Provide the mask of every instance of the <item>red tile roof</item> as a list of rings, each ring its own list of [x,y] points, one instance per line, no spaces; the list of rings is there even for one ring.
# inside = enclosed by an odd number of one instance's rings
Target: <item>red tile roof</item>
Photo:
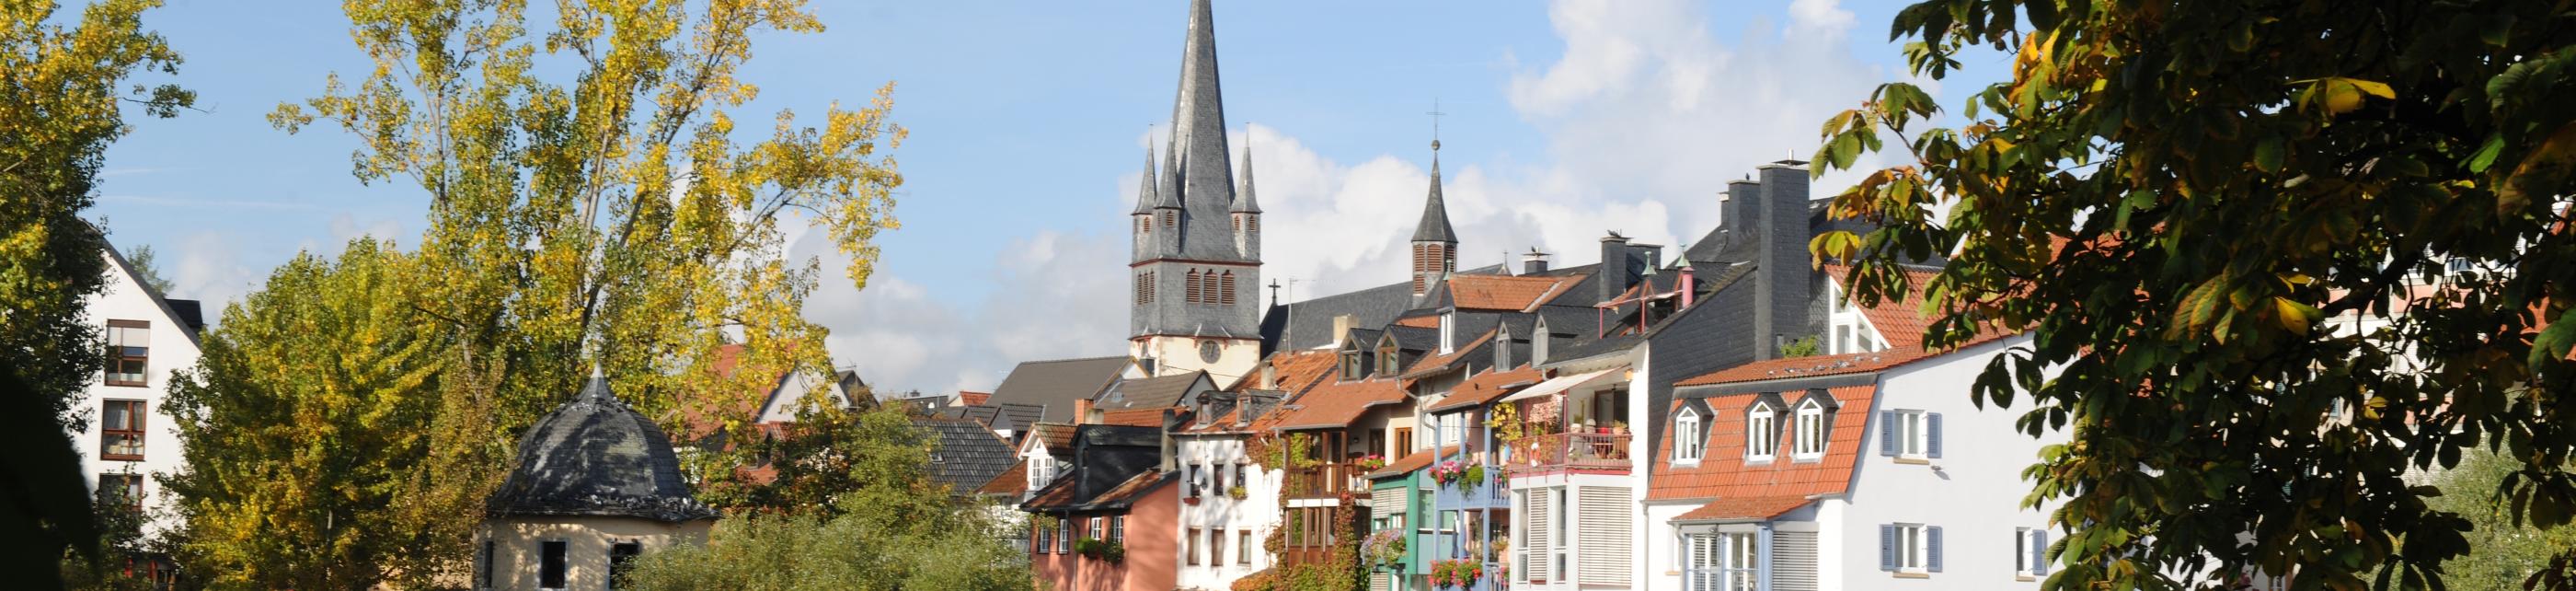
[[[988,403],[992,394],[988,392],[960,391],[958,396],[960,404],[964,406],[981,406]]]
[[[1308,429],[1344,427],[1364,415],[1369,408],[1404,401],[1407,397],[1402,379],[1367,379],[1352,381],[1334,381],[1322,384],[1289,401],[1290,408],[1272,412],[1286,414],[1275,428],[1281,429]]]
[[[1428,408],[1427,412],[1441,412],[1486,404],[1544,380],[1543,372],[1524,364],[1519,368],[1507,371],[1491,371],[1471,377],[1451,389],[1448,395]]]
[[[1768,520],[1808,504],[1811,500],[1802,495],[1777,496],[1737,497],[1720,498],[1674,518],[1676,522],[1729,520]]]
[[[1378,470],[1366,474],[1363,478],[1374,479],[1401,475],[1410,473],[1428,466],[1439,457],[1454,453],[1458,450],[1458,446],[1443,446],[1436,450],[1422,450],[1395,460]]]
[[[1932,313],[1924,310],[1926,288],[1937,272],[1928,270],[1903,269],[1909,288],[1902,301],[1882,301],[1879,305],[1861,307],[1862,314],[1892,348],[1921,348],[1924,334],[1930,322],[1935,319]],[[1829,264],[1824,267],[1825,273],[1839,284],[1851,272],[1847,265]],[[1843,288],[1847,298],[1850,290],[1846,284]]]
[[[1577,282],[1581,277],[1573,276],[1455,275],[1450,278],[1448,287],[1453,305],[1458,309],[1526,311],[1557,296]]]
[[[978,488],[974,493],[981,494],[1004,495],[1018,495],[1027,491],[1027,461],[1019,461]]]
[[[1877,389],[1874,385],[1830,388],[1829,392],[1840,406],[1831,415],[1826,453],[1817,461],[1796,462],[1789,452],[1794,449],[1794,420],[1791,413],[1781,412],[1779,455],[1769,463],[1748,465],[1745,461],[1746,442],[1746,411],[1758,394],[1721,395],[1705,400],[1716,416],[1704,418],[1708,437],[1701,459],[1696,466],[1675,466],[1670,462],[1672,436],[1656,450],[1649,499],[1658,500],[1798,497],[1845,492],[1850,482]],[[1674,402],[1675,414],[1690,401],[1682,400]]]
[[[1791,378],[1811,377],[1870,372],[1883,369],[1922,357],[1923,351],[1909,348],[1846,354],[1802,357],[1759,361],[1681,380],[1675,386],[1692,386]]]
[[[1439,325],[1439,317],[1435,316],[1415,316],[1417,317],[1401,318],[1394,322],[1395,325],[1419,328],[1431,328],[1436,329]]]
[[[1140,408],[1102,411],[1103,418],[1097,424],[1128,426],[1151,427],[1159,428],[1163,426],[1162,413],[1167,409],[1159,408]]]

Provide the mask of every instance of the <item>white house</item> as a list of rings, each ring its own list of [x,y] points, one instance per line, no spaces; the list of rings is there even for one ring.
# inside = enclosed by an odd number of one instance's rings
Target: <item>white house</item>
[[[1175,574],[1179,589],[1225,590],[1240,578],[1270,568],[1272,559],[1261,544],[1277,527],[1282,514],[1279,502],[1283,473],[1251,455],[1247,443],[1257,433],[1269,427],[1277,415],[1278,395],[1253,392],[1209,392],[1199,394],[1199,420],[1172,433],[1176,463],[1182,473],[1178,537],[1185,556]]]
[[[74,435],[75,447],[81,453],[84,478],[95,488],[122,487],[149,508],[171,502],[152,475],[176,472],[184,465],[181,443],[164,406],[173,370],[195,366],[200,356],[199,331],[204,323],[196,301],[169,299],[140,280],[132,264],[111,247],[102,254],[109,261],[105,290],[86,299],[88,318],[99,326],[109,354],[105,371],[90,384],[76,408],[89,416]],[[147,536],[174,526],[167,515],[146,523]]]

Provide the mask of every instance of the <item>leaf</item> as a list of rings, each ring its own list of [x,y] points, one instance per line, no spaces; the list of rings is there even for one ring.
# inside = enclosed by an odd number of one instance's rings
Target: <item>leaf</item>
[[[2527,154],[2497,190],[2499,211],[2518,210],[2528,203],[2534,195],[2546,196],[2557,194],[2572,172],[2576,172],[2576,121],[2561,127]]]
[[[2528,365],[2539,367],[2546,365],[2553,359],[2563,360],[2568,359],[2572,346],[2576,346],[2576,307],[2571,307],[2550,323],[2537,334],[2533,342],[2533,348],[2527,360]]]
[[[2277,173],[2282,169],[2284,156],[2283,152],[2285,140],[2277,136],[2268,136],[2258,143],[2255,148],[2254,160],[2258,169],[2268,173]]]
[[[2276,295],[2273,299],[2274,311],[2284,329],[2302,335],[2309,334],[2311,327],[2323,314],[2317,309],[2307,304]]]
[[[2467,164],[2471,173],[2484,173],[2494,162],[2504,145],[2502,134],[2491,134],[2484,144],[2471,158]]]

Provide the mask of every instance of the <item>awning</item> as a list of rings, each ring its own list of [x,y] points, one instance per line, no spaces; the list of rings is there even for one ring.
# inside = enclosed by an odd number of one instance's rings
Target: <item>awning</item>
[[[1599,382],[1605,376],[1625,368],[1614,368],[1567,376],[1561,376],[1547,380],[1522,391],[1502,399],[1496,402],[1511,402],[1555,395],[1574,388]]]

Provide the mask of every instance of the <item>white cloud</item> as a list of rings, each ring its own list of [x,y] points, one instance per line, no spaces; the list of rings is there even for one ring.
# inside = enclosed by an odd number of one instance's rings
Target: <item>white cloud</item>
[[[242,263],[233,241],[220,232],[202,231],[185,237],[175,251],[161,253],[164,258],[175,254],[175,265],[165,268],[173,285],[170,297],[201,300],[209,324],[217,321],[222,309],[260,287],[265,278],[263,273]]]
[[[1461,241],[1460,267],[1485,266],[1533,247],[1555,253],[1559,266],[1594,263],[1600,237],[1613,229],[1641,242],[1677,247],[1714,227],[1723,184],[1769,161],[1807,158],[1818,141],[1818,125],[1830,114],[1857,104],[1876,85],[1901,74],[1858,61],[1846,40],[1855,17],[1832,0],[1795,0],[1786,23],[1751,22],[1733,44],[1721,43],[1698,4],[1679,0],[1557,0],[1548,13],[1565,47],[1561,60],[1511,72],[1501,89],[1517,113],[1546,137],[1547,159],[1526,165],[1446,161],[1444,194]],[[808,317],[832,328],[835,357],[856,364],[873,383],[896,388],[990,388],[1017,361],[1117,353],[1124,349],[1126,236],[1119,218],[1132,204],[1139,172],[1118,171],[1120,192],[1089,233],[1044,233],[1018,241],[996,262],[994,296],[979,304],[945,301],[933,289],[881,275],[864,294],[829,280],[808,304]],[[1288,130],[1250,124],[1230,138],[1233,147],[1256,151],[1259,198],[1265,213],[1264,281],[1295,282],[1289,299],[1301,299],[1405,280],[1407,245],[1428,189],[1429,154],[1409,147],[1349,163],[1317,154]],[[1853,177],[1838,172],[1816,182],[1813,196],[1824,198]],[[1159,130],[1137,137],[1140,146],[1165,147]]]

